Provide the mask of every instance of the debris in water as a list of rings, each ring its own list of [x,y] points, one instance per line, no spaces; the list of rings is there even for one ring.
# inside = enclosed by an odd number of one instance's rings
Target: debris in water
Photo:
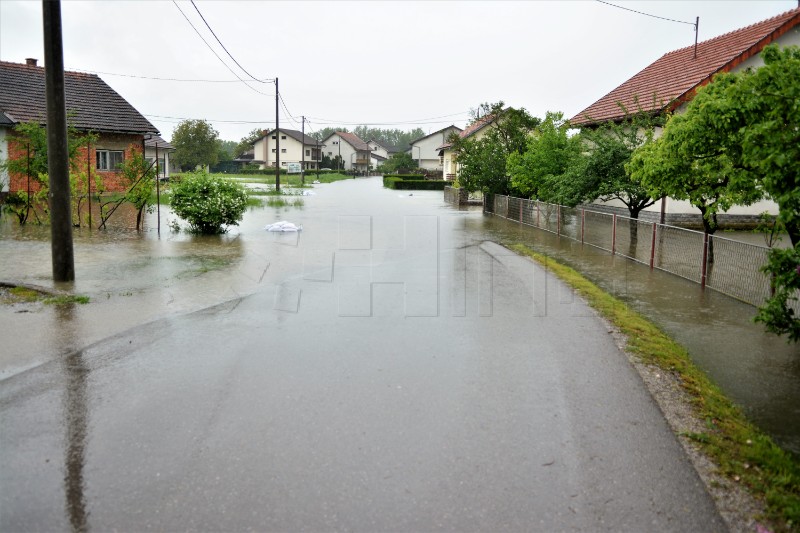
[[[265,230],[269,232],[295,232],[302,231],[302,225],[298,226],[290,222],[286,221],[281,221],[265,226]]]

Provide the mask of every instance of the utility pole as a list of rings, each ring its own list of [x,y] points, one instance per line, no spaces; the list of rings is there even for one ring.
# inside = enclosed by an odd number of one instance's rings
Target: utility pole
[[[160,173],[158,153],[158,142],[156,138],[155,145],[156,176],[157,207],[157,232],[160,237]],[[165,165],[166,167],[167,158],[165,153]],[[166,168],[165,170],[165,176],[166,174]]]
[[[279,88],[278,79],[276,76],[275,81],[275,100],[276,118],[275,141],[276,139],[275,148],[276,156],[275,160],[276,170],[276,192],[280,193],[280,146],[279,139],[280,141],[279,124]]]
[[[305,163],[305,143],[304,124],[304,120],[305,120],[304,116],[301,116],[301,124],[302,122],[301,131],[301,136],[302,140],[301,145],[302,146],[301,151],[301,181],[301,185],[304,185]]]
[[[46,89],[48,168],[50,187],[49,195],[51,207],[51,246],[53,279],[57,282],[70,282],[75,280],[73,242],[70,197],[66,110],[64,82],[63,50],[60,1],[42,0]]]

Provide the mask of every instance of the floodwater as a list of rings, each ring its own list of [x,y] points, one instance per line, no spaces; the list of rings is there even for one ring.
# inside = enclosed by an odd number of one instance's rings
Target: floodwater
[[[458,231],[465,246],[485,241],[526,243],[571,265],[651,319],[687,348],[696,362],[730,396],[743,407],[750,418],[788,449],[800,454],[800,348],[763,332],[762,326],[752,323],[755,308],[690,282],[564,238],[495,217],[483,215],[480,208],[457,209],[444,203],[441,192],[427,191],[402,192],[383,189],[379,178],[316,185],[316,195],[303,197],[304,207],[251,207],[241,225],[222,236],[200,236],[171,232],[168,224],[176,218],[162,206],[160,235],[156,230],[157,214],[147,214],[144,232],[135,232],[133,212],[116,213],[108,230],[75,229],[76,282],[63,287],[55,287],[51,279],[49,228],[32,225],[21,227],[7,218],[0,226],[0,281],[14,281],[64,289],[91,297],[91,303],[65,310],[41,305],[0,309],[0,322],[7,333],[0,359],[0,380],[140,325],[195,311],[261,291],[267,282],[325,277],[326,258],[297,250],[300,238],[306,251],[332,248],[358,250],[403,248],[407,231],[430,231],[441,235]],[[262,230],[266,224],[284,219],[305,226],[300,234],[271,234]]]

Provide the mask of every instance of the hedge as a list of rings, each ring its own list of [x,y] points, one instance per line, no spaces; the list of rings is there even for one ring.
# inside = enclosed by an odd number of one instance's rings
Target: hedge
[[[400,180],[424,180],[426,176],[419,174],[386,174],[383,178],[396,178]]]
[[[401,190],[443,190],[450,183],[443,180],[439,181],[431,180],[405,180],[394,177],[384,177],[384,186],[392,189]]]

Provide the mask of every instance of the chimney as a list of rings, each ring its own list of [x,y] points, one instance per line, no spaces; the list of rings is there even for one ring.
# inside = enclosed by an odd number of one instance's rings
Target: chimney
[[[37,61],[39,61],[35,58],[26,58],[26,65],[36,67],[37,65]]]

